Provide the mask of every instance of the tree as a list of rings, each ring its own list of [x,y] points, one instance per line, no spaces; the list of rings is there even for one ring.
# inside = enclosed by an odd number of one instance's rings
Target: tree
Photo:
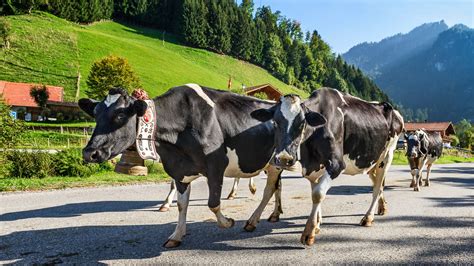
[[[38,85],[40,86],[35,86],[31,87],[30,91],[30,95],[34,100],[37,105],[41,108],[41,113],[42,117],[45,117],[45,112],[47,109],[47,104],[49,97],[49,93],[45,85]]]
[[[0,37],[2,38],[3,42],[3,46],[5,49],[9,49],[10,48],[11,30],[11,25],[9,21],[4,18],[0,18]]]
[[[128,63],[127,59],[111,55],[104,58],[93,63],[92,67],[86,82],[88,89],[86,93],[88,97],[101,100],[107,96],[109,90],[114,87],[120,87],[127,90],[128,92],[132,92],[136,88],[141,87],[139,79]]]
[[[182,26],[182,33],[186,43],[194,47],[207,48],[208,42],[207,35],[209,26],[207,20],[208,13],[208,9],[206,5],[203,0],[184,0],[182,17],[183,21]]]
[[[220,53],[228,54],[231,50],[232,45],[231,40],[231,31],[229,26],[231,22],[229,17],[221,5],[215,1],[211,1],[209,9],[209,16],[208,20],[209,28],[208,27],[209,32],[208,36],[209,44],[210,48]]]
[[[286,70],[286,68],[281,59],[281,54],[282,56],[283,51],[279,37],[275,34],[271,34],[269,38],[266,43],[264,51],[264,58],[263,58],[265,65],[270,72],[280,78],[284,77]]]
[[[233,40],[233,46],[232,48],[234,55],[241,59],[248,61],[250,60],[251,56],[252,49],[251,45],[252,33],[254,32],[253,27],[254,29],[253,21],[248,17],[241,11],[239,9],[238,15],[238,19],[235,28],[236,29]]]
[[[469,149],[472,145],[474,141],[474,128],[468,120],[464,119],[463,119],[455,126],[456,132],[457,137],[459,138],[459,143],[461,147]]]
[[[240,6],[240,8],[248,18],[252,18],[254,7],[254,5],[253,0],[243,0]]]

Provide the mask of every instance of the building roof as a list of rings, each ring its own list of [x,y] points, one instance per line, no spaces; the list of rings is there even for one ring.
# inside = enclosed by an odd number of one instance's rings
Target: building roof
[[[269,83],[256,86],[248,87],[244,89],[245,94],[249,95],[253,95],[260,92],[267,94],[268,98],[272,100],[278,101],[283,94],[275,87]]]
[[[12,106],[33,107],[38,107],[34,100],[30,95],[31,87],[40,85],[41,84],[23,83],[3,81],[0,80],[0,92],[8,105]],[[45,85],[49,93],[49,101],[58,102],[63,102],[63,88],[61,87]]]
[[[423,130],[434,132],[434,131],[443,132],[447,135],[455,134],[454,125],[450,122],[435,122],[415,123],[407,123],[409,122],[405,123],[405,130],[408,131],[414,131],[420,129],[425,129]]]

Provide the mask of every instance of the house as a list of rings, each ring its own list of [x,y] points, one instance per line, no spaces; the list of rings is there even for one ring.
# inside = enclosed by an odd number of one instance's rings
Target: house
[[[441,135],[444,143],[450,143],[451,141],[450,135],[455,135],[455,130],[453,125],[452,122],[426,122],[414,123],[408,122],[406,123],[405,124],[405,130],[408,132],[412,132],[421,129],[425,130],[427,132],[439,132]]]
[[[279,101],[280,97],[284,95],[275,87],[270,84],[266,83],[268,84],[257,85],[259,86],[248,87],[244,89],[245,94],[251,96],[252,96],[258,93],[262,93],[266,94],[267,98],[267,99],[277,101]]]
[[[11,106],[12,111],[16,112],[18,118],[33,121],[41,120],[41,108],[39,108],[34,100],[30,95],[30,91],[33,86],[39,86],[40,84],[25,83],[2,81],[0,79],[0,92],[7,105]],[[49,93],[49,99],[47,103],[47,107],[52,117],[56,117],[59,113],[63,116],[70,116],[81,112],[77,104],[73,102],[64,102],[64,91],[62,87],[46,85],[47,90]]]

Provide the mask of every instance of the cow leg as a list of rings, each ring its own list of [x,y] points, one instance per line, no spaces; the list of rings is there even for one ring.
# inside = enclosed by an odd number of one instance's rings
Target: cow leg
[[[281,174],[280,176],[279,174],[278,179],[276,186],[277,186],[275,192],[274,191],[275,199],[275,204],[273,213],[272,213],[268,219],[268,221],[273,223],[279,221],[279,215],[283,213],[282,209],[281,198],[281,187],[282,189],[281,180]]]
[[[182,193],[178,192],[177,202],[179,214],[178,222],[174,232],[164,244],[163,246],[167,248],[172,248],[176,247],[180,245],[182,240],[186,233],[186,220],[187,210],[189,203],[190,194],[191,188],[191,184],[183,184],[185,187],[185,191]]]
[[[329,173],[324,169],[324,173],[321,177],[317,183],[311,182],[312,192],[312,197],[313,205],[312,210],[308,219],[300,240],[302,244],[307,245],[313,245],[315,236],[317,234],[320,232],[320,228],[322,216],[321,211],[323,202],[328,191],[331,186],[331,177]]]
[[[227,198],[228,199],[230,200],[235,198],[237,194],[236,195],[238,187],[238,186],[240,179],[241,178],[234,178],[234,181],[232,189]]]
[[[281,177],[282,170],[279,170],[274,167],[269,167],[267,171],[267,182],[264,190],[263,197],[259,205],[247,222],[244,228],[246,231],[251,232],[255,230],[257,225],[260,220],[261,215],[264,209],[273,195],[277,189],[278,181]],[[279,212],[277,216],[279,217]]]
[[[427,166],[426,175],[425,186],[430,186],[430,180],[429,178],[431,171],[432,164],[428,164]]]
[[[383,193],[384,186],[383,186],[386,174],[391,165],[393,158],[393,150],[389,150],[382,162],[375,166],[376,168],[371,171],[370,175],[373,182],[373,198],[370,206],[366,214],[361,221],[360,225],[368,227],[372,226],[374,219],[375,213],[375,208],[379,203],[378,214],[384,215],[387,211],[386,202],[384,198]]]
[[[224,170],[218,171],[214,168],[211,167],[211,172],[208,173],[208,181],[209,193],[208,206],[211,211],[216,215],[217,222],[219,227],[224,228],[228,228],[232,227],[236,222],[232,219],[226,217],[221,211],[221,203],[220,199],[222,190],[223,178]]]
[[[414,189],[414,191],[419,191],[421,190],[420,186],[422,185],[422,172],[424,168],[426,161],[426,159],[422,159],[424,160],[420,160],[420,163],[419,170],[416,177],[416,183]]]
[[[174,178],[171,182],[171,186],[170,191],[164,202],[159,209],[159,212],[167,212],[169,209],[172,203],[177,189],[176,188],[176,184]]]
[[[412,180],[410,186],[410,188],[414,188],[416,185],[416,177],[418,174],[418,169],[413,169],[411,170]]]
[[[257,189],[256,186],[254,182],[254,178],[252,176],[249,180],[249,189],[253,196],[254,195],[255,195]]]

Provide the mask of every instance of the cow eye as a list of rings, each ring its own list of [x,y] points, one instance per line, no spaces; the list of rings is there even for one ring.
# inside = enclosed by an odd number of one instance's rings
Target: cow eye
[[[123,113],[119,113],[116,117],[117,120],[122,121],[126,118],[126,115]]]

